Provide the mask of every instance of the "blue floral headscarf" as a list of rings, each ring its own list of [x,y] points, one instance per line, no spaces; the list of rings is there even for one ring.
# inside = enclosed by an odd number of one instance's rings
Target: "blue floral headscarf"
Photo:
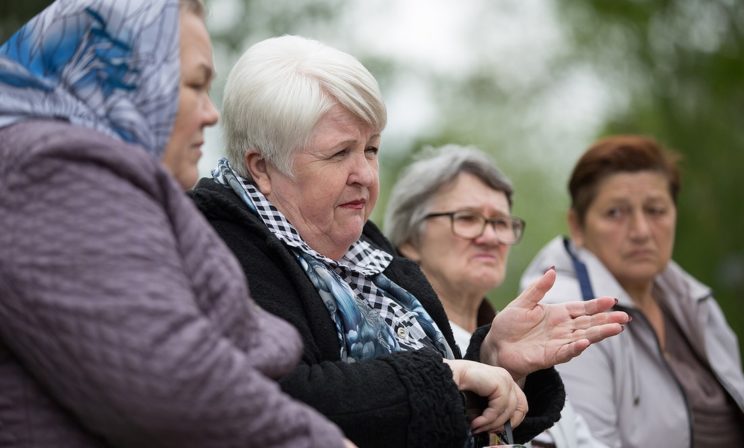
[[[0,47],[0,127],[31,118],[55,118],[98,130],[127,142],[140,145],[155,157],[160,157],[169,139],[177,107],[180,72],[179,47],[179,0],[57,0],[25,25]]]

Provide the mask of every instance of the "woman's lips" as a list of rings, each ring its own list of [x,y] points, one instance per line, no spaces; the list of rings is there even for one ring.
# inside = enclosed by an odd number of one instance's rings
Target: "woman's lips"
[[[499,258],[496,255],[488,253],[478,253],[473,256],[473,258],[477,260],[488,261],[495,261]]]
[[[633,250],[626,254],[626,257],[632,259],[637,259],[652,258],[655,256],[655,252],[653,250],[647,249],[643,249],[641,250]]]
[[[358,210],[364,208],[366,204],[366,200],[354,200],[340,205],[341,207],[346,208]]]

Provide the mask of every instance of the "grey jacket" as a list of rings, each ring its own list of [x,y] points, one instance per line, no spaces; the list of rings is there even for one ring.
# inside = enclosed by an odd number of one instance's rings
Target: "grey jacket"
[[[298,334],[289,324],[264,312],[250,299],[242,270],[227,248],[160,164],[142,150],[97,132],[58,121],[28,121],[0,129],[0,447],[341,447],[342,435],[336,427],[308,407],[282,394],[274,380],[294,368],[302,352]]]
[[[621,334],[589,347],[584,353],[568,363],[556,366],[564,380],[568,396],[578,412],[583,415],[595,437],[612,447],[689,447],[691,443],[691,422],[685,397],[663,358],[655,335],[648,322],[634,306],[632,300],[596,257],[588,251],[574,248],[574,252],[586,266],[595,295],[618,297],[618,308],[627,311],[634,319]],[[666,270],[658,276],[656,284],[667,296],[675,298],[669,305],[673,314],[698,352],[704,354],[720,382],[744,411],[744,384],[737,340],[709,288],[694,279],[674,262],[670,262]],[[553,264],[558,275],[554,286],[547,294],[543,302],[552,303],[581,299],[582,295],[571,260],[564,248],[562,238],[558,237],[550,242],[530,264],[521,279],[521,289],[525,288]]]

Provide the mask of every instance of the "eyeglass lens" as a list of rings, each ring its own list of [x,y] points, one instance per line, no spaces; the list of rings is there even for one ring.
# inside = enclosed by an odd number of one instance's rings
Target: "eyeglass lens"
[[[455,234],[465,238],[476,238],[484,233],[486,224],[490,224],[497,237],[503,242],[507,244],[512,244],[520,239],[522,228],[521,220],[516,218],[500,217],[488,219],[479,214],[470,212],[457,212],[452,215],[452,229]]]

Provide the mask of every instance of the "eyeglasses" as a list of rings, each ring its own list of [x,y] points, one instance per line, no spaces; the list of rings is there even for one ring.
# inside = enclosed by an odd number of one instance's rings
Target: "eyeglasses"
[[[490,224],[497,237],[502,244],[512,245],[519,242],[523,234],[526,225],[523,219],[516,217],[503,217],[487,218],[479,213],[465,210],[459,211],[430,213],[424,216],[423,219],[429,219],[439,217],[449,217],[451,222],[451,230],[453,234],[468,239],[472,239],[480,237],[485,231],[486,224]]]

